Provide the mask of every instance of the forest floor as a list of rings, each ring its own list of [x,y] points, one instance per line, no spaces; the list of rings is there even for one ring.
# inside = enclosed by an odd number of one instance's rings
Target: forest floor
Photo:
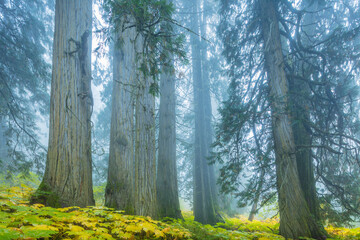
[[[137,239],[193,239],[197,240],[248,239],[254,240],[277,239],[285,239],[278,235],[279,222],[275,219],[268,219],[261,221],[256,220],[252,222],[247,221],[245,217],[227,218],[224,223],[220,223],[215,226],[204,225],[194,221],[191,212],[183,212],[184,220],[166,219],[162,221],[156,221],[148,217],[123,215],[121,211],[116,211],[100,206],[84,208],[75,207],[61,208],[56,209],[44,206],[40,204],[30,205],[28,201],[29,197],[34,191],[38,182],[33,175],[33,179],[17,177],[9,181],[0,176],[0,240],[21,239],[31,240],[36,239],[126,239],[132,240]],[[360,239],[360,228],[351,229],[328,226],[327,230],[331,239]],[[94,195],[100,194],[101,190],[97,190]]]

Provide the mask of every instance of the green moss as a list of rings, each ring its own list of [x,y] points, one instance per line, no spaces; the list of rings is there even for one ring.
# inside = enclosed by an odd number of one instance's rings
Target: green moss
[[[44,205],[52,207],[57,208],[61,207],[58,194],[57,194],[51,190],[50,186],[45,183],[44,184],[44,180],[40,185],[36,192],[31,196],[30,201],[31,204],[39,203]]]

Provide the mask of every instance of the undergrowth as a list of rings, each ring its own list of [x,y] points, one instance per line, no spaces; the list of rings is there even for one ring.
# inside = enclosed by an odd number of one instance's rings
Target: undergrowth
[[[31,175],[26,178],[22,176],[16,176],[11,179],[6,179],[0,175],[0,240],[21,239],[31,240],[36,239],[106,239],[177,239],[214,240],[237,239],[263,240],[268,239],[285,239],[278,235],[279,222],[275,219],[270,219],[250,222],[242,216],[231,218],[226,218],[224,223],[219,223],[214,226],[200,224],[194,220],[192,212],[182,212],[185,220],[165,219],[161,221],[155,221],[149,217],[131,216],[122,214],[122,212],[100,206],[103,202],[102,194],[103,186],[98,187],[94,190],[98,200],[96,207],[80,208],[76,207],[60,208],[52,208],[39,204],[29,205],[29,197],[34,191],[39,182],[35,175]],[[351,229],[328,226],[327,230],[332,239],[360,239],[360,228]]]

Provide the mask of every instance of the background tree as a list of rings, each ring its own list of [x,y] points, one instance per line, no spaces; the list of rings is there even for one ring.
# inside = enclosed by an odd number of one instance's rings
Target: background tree
[[[200,28],[199,9],[200,4],[197,0],[196,4],[190,2],[188,6],[192,13],[191,18],[191,28],[193,32],[190,36],[192,65],[192,71],[194,98],[195,130],[194,153],[195,151],[193,166],[194,188],[193,192],[194,196],[194,212],[195,220],[207,224],[214,224],[220,220],[216,207],[216,193],[212,192],[216,189],[214,177],[213,166],[209,165],[208,158],[210,153],[211,135],[211,107],[208,81],[205,77],[207,73],[203,68],[202,56],[206,56],[201,54]],[[202,50],[205,51],[206,47]]]
[[[0,157],[1,171],[6,171],[14,173],[19,171],[26,172],[30,170],[35,170],[40,172],[44,169],[44,165],[46,149],[42,145],[40,141],[39,128],[37,121],[44,121],[41,117],[48,115],[48,85],[50,81],[50,65],[45,60],[51,42],[53,5],[52,1],[43,1],[37,0],[33,1],[11,0],[11,1],[0,1],[0,89],[0,134],[1,138],[0,149]]]
[[[53,207],[66,206],[84,206],[94,205],[92,182],[91,132],[91,127],[90,123],[93,104],[91,88],[91,62],[92,0],[82,1],[57,0],[55,7],[55,30],[53,54],[53,70],[51,88],[50,123],[49,145],[45,172],[43,180],[33,198],[33,202],[40,202]]]

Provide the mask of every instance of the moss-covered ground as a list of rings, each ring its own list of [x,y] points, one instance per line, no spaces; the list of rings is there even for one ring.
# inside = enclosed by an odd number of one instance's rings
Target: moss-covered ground
[[[162,221],[155,221],[149,217],[131,216],[122,214],[122,212],[100,206],[84,208],[73,207],[63,208],[52,208],[39,204],[29,205],[29,198],[35,190],[38,183],[35,176],[25,179],[18,177],[9,182],[0,176],[0,240],[15,239],[97,239],[191,239],[203,239],[207,240],[224,239],[249,239],[254,240],[277,239],[285,239],[278,235],[278,221],[274,219],[249,222],[243,217],[229,218],[215,226],[203,225],[194,221],[191,212],[183,212],[184,220],[166,219]],[[360,239],[360,228],[349,229],[345,228],[337,228],[329,226],[326,229],[332,239]],[[100,202],[103,187],[95,188],[95,195]]]

